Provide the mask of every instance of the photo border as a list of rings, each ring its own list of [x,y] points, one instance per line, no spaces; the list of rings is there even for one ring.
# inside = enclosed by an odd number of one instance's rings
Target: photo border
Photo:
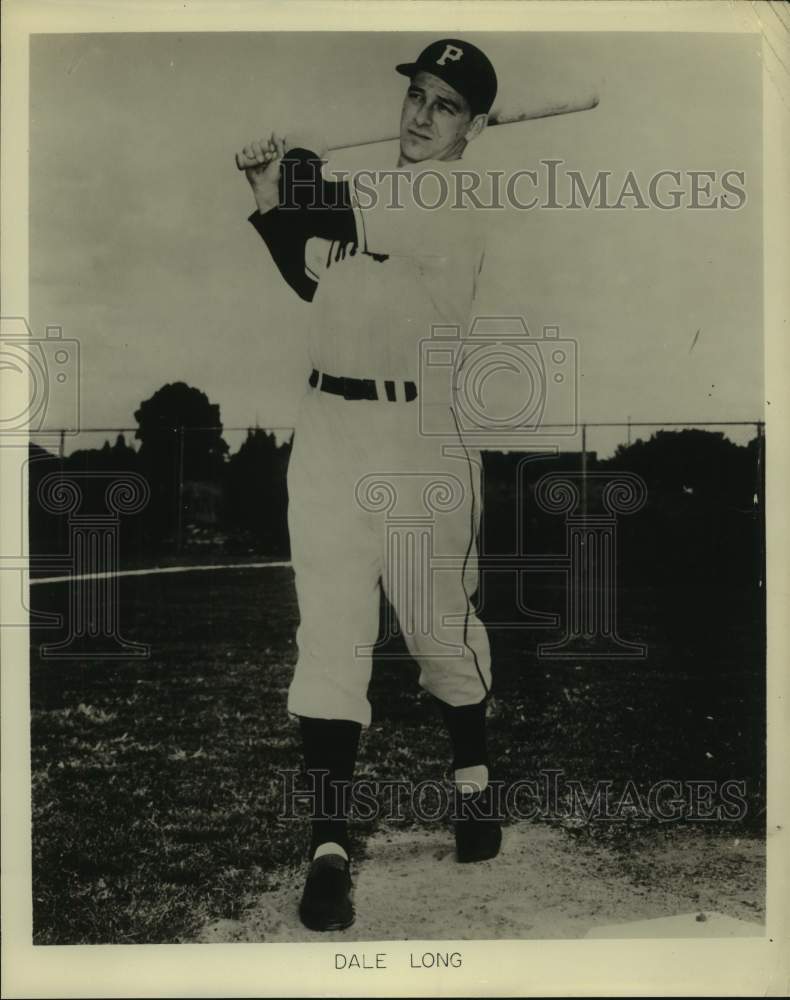
[[[789,816],[785,774],[790,696],[788,628],[788,429],[790,425],[788,343],[790,248],[787,223],[790,201],[785,183],[788,163],[790,86],[776,51],[788,53],[787,33],[775,35],[751,4],[706,3],[568,2],[561,0],[476,4],[312,0],[288,5],[266,1],[253,3],[85,2],[80,4],[11,0],[3,4],[2,295],[4,315],[28,316],[28,38],[38,32],[357,30],[435,30],[447,35],[471,30],[724,32],[763,34],[765,363],[767,468],[768,692],[767,932],[763,938],[647,940],[534,940],[425,942],[425,949],[462,950],[462,969],[410,970],[407,955],[421,947],[420,941],[353,942],[353,951],[388,951],[388,971],[334,972],[332,958],[338,942],[308,944],[32,946],[29,661],[25,629],[0,630],[3,656],[2,685],[2,919],[3,995],[17,997],[229,996],[614,995],[783,995],[788,987]],[[0,447],[1,507],[0,552],[16,551],[23,498],[9,483],[17,483],[27,448]],[[0,612],[10,596],[9,574],[0,574]]]

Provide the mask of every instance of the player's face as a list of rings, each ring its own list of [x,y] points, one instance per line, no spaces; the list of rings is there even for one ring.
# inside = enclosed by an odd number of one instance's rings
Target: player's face
[[[440,160],[452,160],[460,157],[468,141],[467,134],[472,126],[472,116],[466,99],[453,88],[432,74],[420,70],[412,80],[403,103],[400,127],[401,158],[407,162],[418,162],[429,159]]]

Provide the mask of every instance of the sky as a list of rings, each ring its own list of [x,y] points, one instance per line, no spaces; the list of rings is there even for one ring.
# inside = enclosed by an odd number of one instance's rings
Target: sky
[[[81,426],[133,427],[136,407],[166,382],[185,380],[219,404],[225,426],[292,427],[309,368],[306,352],[308,309],[283,283],[247,218],[254,205],[245,178],[234,169],[234,150],[268,131],[320,127],[328,137],[396,132],[405,80],[393,71],[394,63],[411,60],[436,35],[420,33],[230,33],[39,35],[31,40],[30,273],[31,326],[38,336],[52,323],[81,343]],[[503,106],[597,86],[601,102],[594,111],[488,130],[467,152],[469,165],[511,172],[554,158],[591,179],[597,170],[609,170],[616,191],[630,169],[643,189],[657,170],[743,170],[747,201],[739,210],[515,210],[487,212],[488,248],[478,307],[482,315],[522,315],[534,337],[548,324],[578,344],[581,419],[595,421],[725,421],[763,418],[760,51],[755,35],[512,32],[466,35],[488,53],[497,69]],[[398,148],[391,144],[337,156],[333,167],[394,166]],[[606,454],[626,432],[591,430],[591,446]],[[79,446],[98,445],[108,434],[80,436]],[[233,449],[243,435],[226,434]]]

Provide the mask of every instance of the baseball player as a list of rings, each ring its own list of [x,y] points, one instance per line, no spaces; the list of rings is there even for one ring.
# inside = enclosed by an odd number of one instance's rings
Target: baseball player
[[[356,180],[327,181],[316,167],[326,152],[320,141],[277,136],[249,144],[239,155],[257,204],[249,220],[262,237],[281,275],[301,298],[312,303],[308,387],[298,416],[288,474],[289,524],[299,610],[298,659],[288,697],[288,711],[299,718],[306,769],[316,790],[309,869],[300,907],[302,923],[314,930],[342,929],[353,922],[346,815],[360,733],[372,721],[367,692],[371,671],[371,650],[378,633],[380,587],[396,613],[409,650],[420,667],[420,684],[438,700],[451,742],[459,814],[454,825],[458,861],[481,861],[497,855],[502,838],[489,781],[484,715],[492,681],[488,639],[471,603],[478,584],[476,537],[480,516],[480,455],[462,435],[453,398],[452,363],[436,364],[433,381],[421,377],[421,358],[435,328],[467,330],[485,252],[481,229],[474,209],[453,207],[451,197],[430,211],[424,207],[468,147],[484,128],[498,88],[495,70],[483,52],[461,39],[441,39],[426,47],[416,61],[395,67],[410,80],[401,111],[399,167],[408,177],[396,208],[380,181],[362,190]]]

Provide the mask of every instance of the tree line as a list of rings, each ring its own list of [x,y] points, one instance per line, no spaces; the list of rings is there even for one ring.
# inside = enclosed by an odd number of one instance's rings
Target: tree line
[[[224,438],[220,408],[198,389],[177,381],[163,386],[136,409],[136,449],[120,436],[97,449],[76,450],[62,459],[32,445],[30,455],[30,553],[59,551],[65,541],[63,519],[44,510],[36,498],[36,482],[55,468],[67,473],[136,472],[148,481],[151,497],[142,512],[124,519],[122,527],[122,558],[148,559],[168,553],[206,551],[288,558],[289,552],[286,473],[292,444],[259,427],[250,428],[240,448],[232,455]],[[705,579],[762,581],[764,542],[762,498],[762,440],[756,437],[745,446],[737,445],[718,432],[686,429],[659,432],[621,447],[607,460],[588,454],[587,470],[596,473],[590,488],[605,474],[625,472],[641,477],[648,495],[644,508],[618,523],[620,558],[627,573],[665,583]],[[579,472],[580,454],[573,452],[526,461],[523,453],[488,452],[484,456],[484,494],[481,548],[484,552],[507,552],[525,541],[530,550],[559,551],[564,539],[564,519],[540,510],[534,499],[535,483],[548,471]]]
[[[151,497],[140,513],[124,519],[122,526],[122,550],[146,557],[188,550],[220,550],[230,553],[258,553],[281,557],[288,556],[286,472],[291,448],[290,440],[279,444],[274,434],[260,427],[249,428],[242,446],[232,455],[224,438],[219,406],[211,403],[205,393],[182,382],[165,384],[135,411],[137,449],[128,443],[123,435],[97,449],[78,449],[62,459],[31,444],[29,503],[31,553],[56,551],[64,536],[62,519],[49,513],[37,499],[37,483],[54,469],[80,477],[87,508],[100,513],[103,480],[93,482],[85,473],[136,473],[146,478]]]

